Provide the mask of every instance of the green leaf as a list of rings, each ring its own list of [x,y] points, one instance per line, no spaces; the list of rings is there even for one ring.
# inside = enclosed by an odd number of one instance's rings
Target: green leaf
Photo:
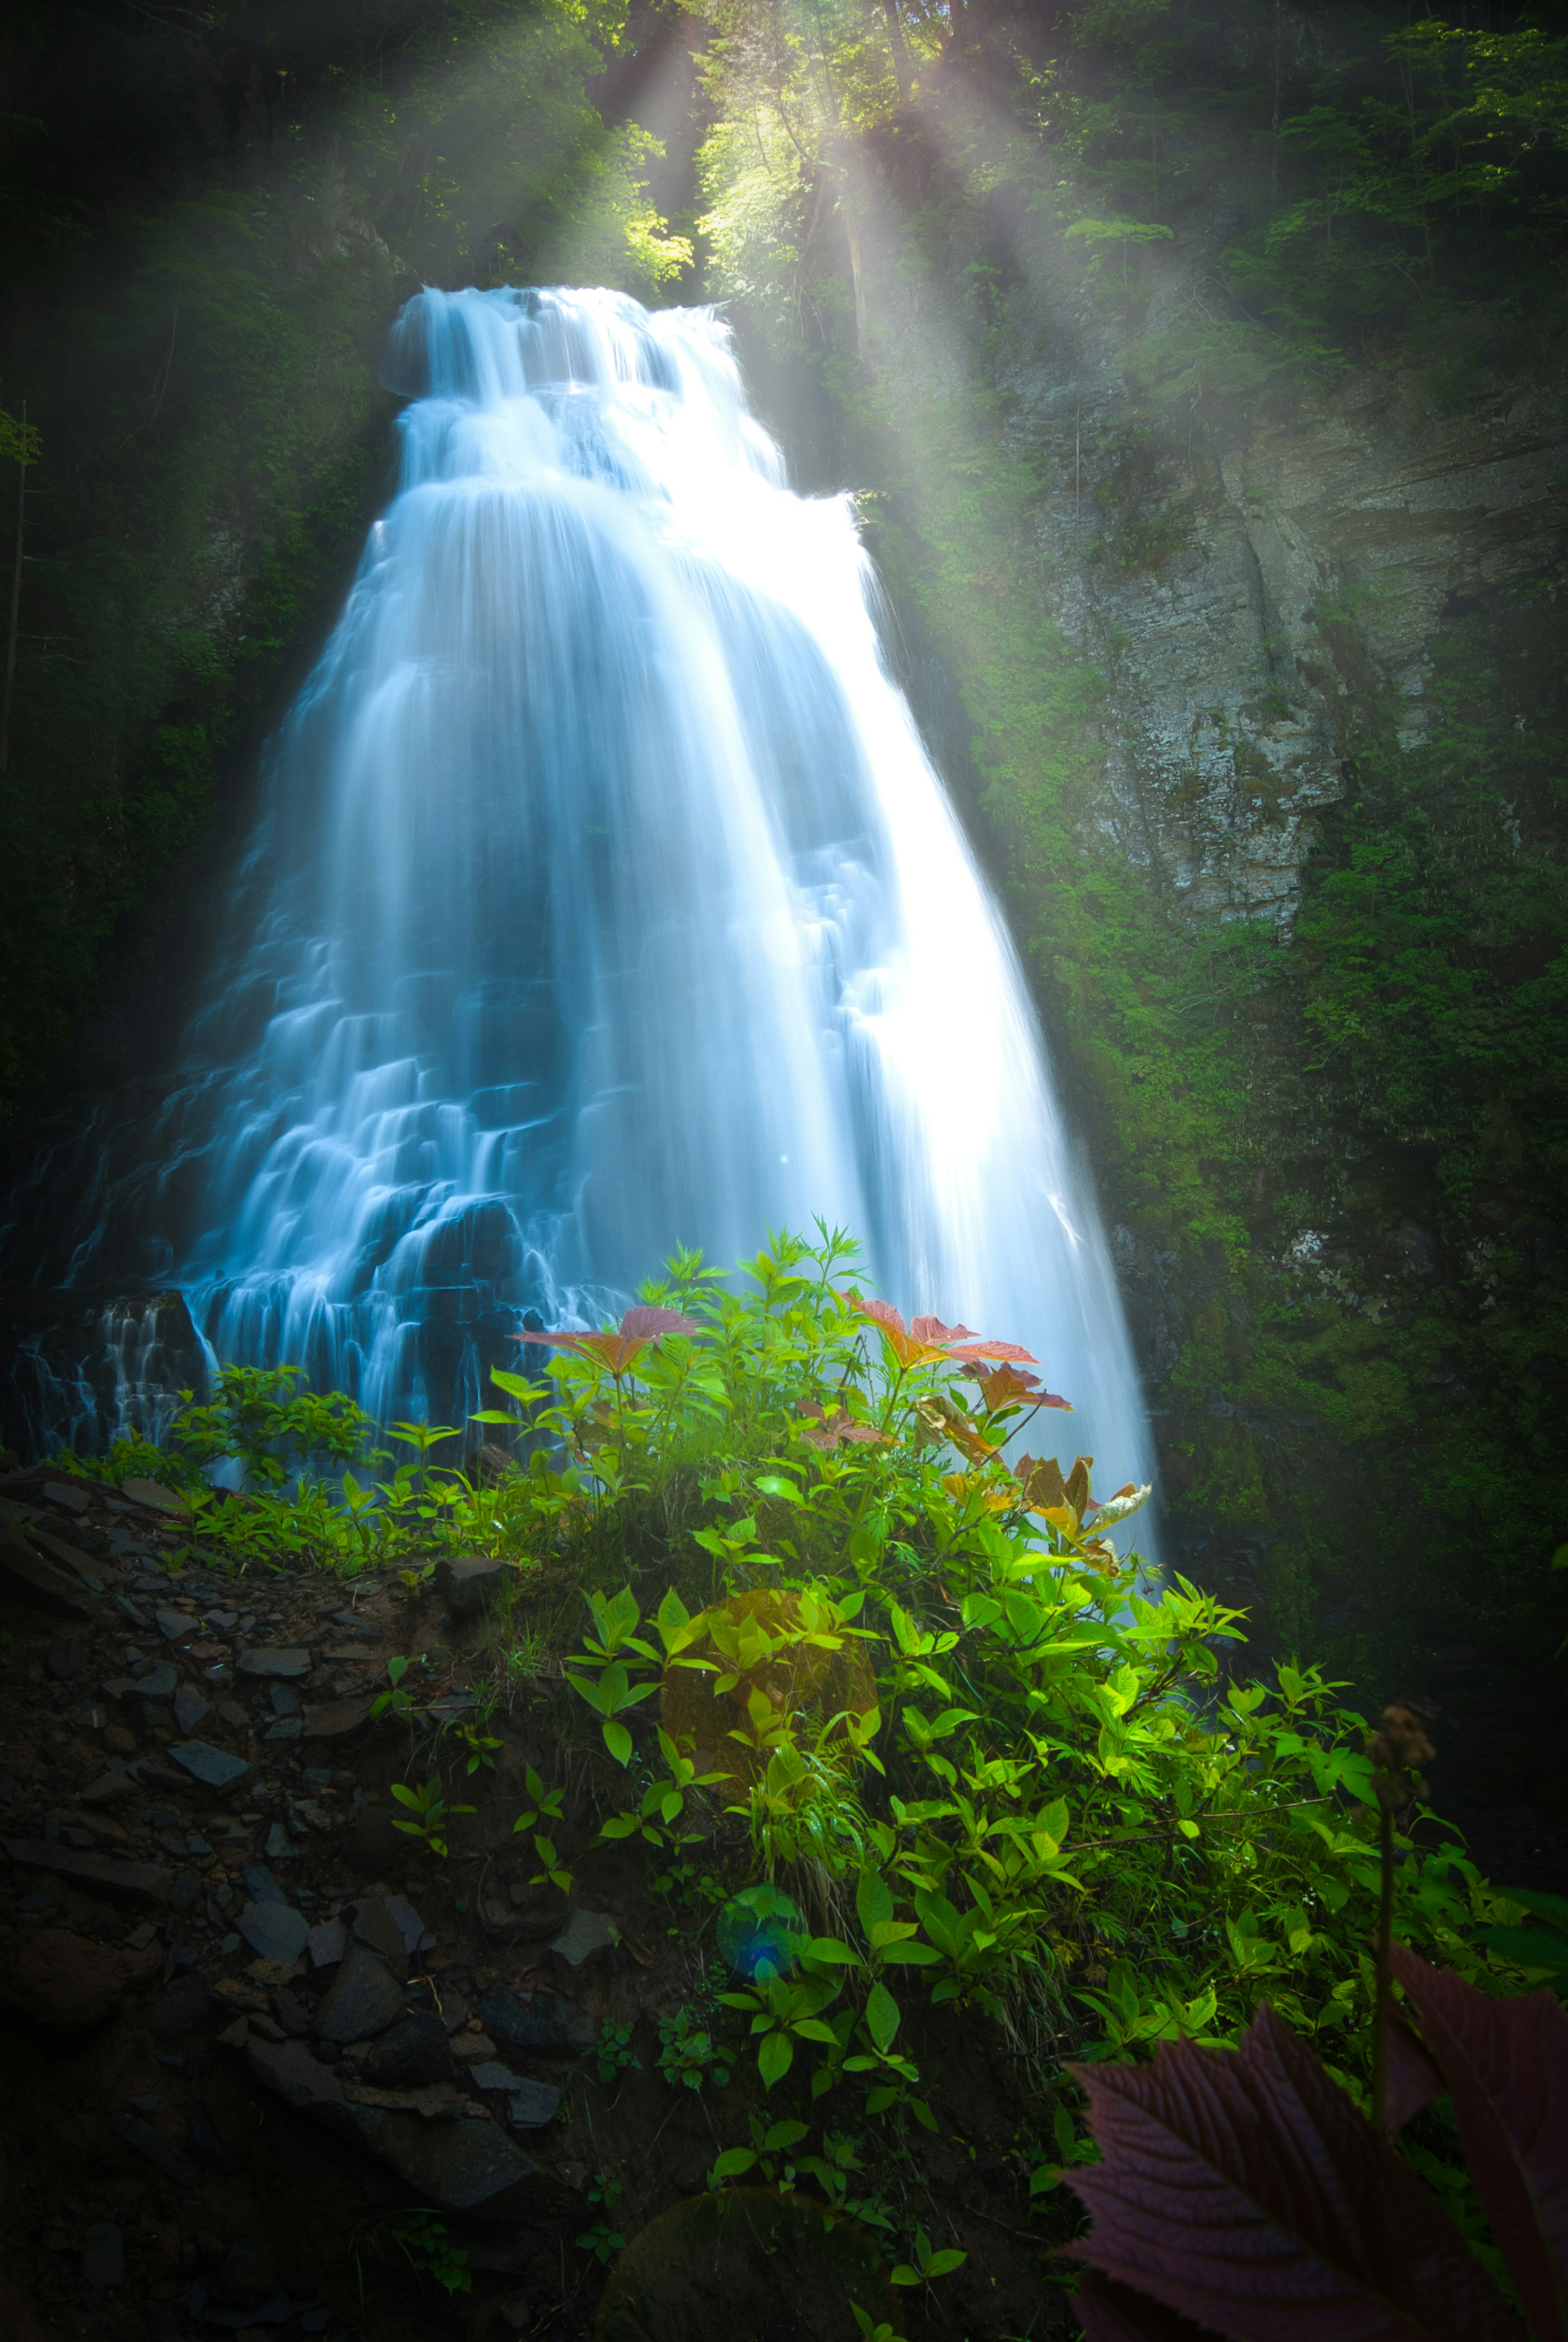
[[[878,2052],[886,2055],[901,2022],[898,2006],[884,1986],[879,1983],[874,1986],[866,2002],[865,2017],[868,2032]]]
[[[613,1719],[608,1719],[602,1725],[603,1736],[609,1753],[624,1767],[630,1761],[634,1748],[632,1737],[626,1726]]]
[[[765,2087],[770,2090],[790,2068],[794,2058],[794,2043],[786,2033],[775,2029],[764,2038],[758,2055],[758,2068]]]
[[[924,2275],[928,2280],[950,2273],[963,2264],[967,2257],[965,2251],[945,2248],[932,2256],[924,2264]]]
[[[751,2169],[757,2162],[757,2156],[751,2148],[737,2148],[727,2149],[720,2155],[706,2176],[706,2185],[710,2190],[724,2180],[736,2177]]]

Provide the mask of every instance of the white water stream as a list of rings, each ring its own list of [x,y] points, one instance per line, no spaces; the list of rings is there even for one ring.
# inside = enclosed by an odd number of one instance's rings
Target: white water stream
[[[1080,1415],[1039,1419],[1099,1458],[1101,1489],[1148,1476],[1148,1434],[1103,1230],[1059,1112],[1017,961],[879,647],[874,583],[847,502],[790,494],[778,453],[749,414],[724,326],[704,311],[648,312],[610,292],[424,292],[394,328],[387,378],[408,394],[399,493],[372,533],[344,618],[284,731],[230,921],[235,954],[187,1041],[185,1106],[163,1121],[181,1192],[170,1264],[218,1358],[303,1364],[384,1417],[489,1405],[487,1376],[530,1306],[548,1324],[600,1322],[681,1242],[727,1266],[780,1224],[807,1232],[815,1215],[860,1233],[881,1291],[898,1305],[1026,1343]]]

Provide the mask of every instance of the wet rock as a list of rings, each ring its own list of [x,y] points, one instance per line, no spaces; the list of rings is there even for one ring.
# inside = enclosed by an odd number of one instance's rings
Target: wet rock
[[[275,1720],[265,1730],[262,1736],[268,1742],[292,1742],[299,1740],[303,1736],[304,1727],[302,1719],[297,1716],[285,1716]]]
[[[269,1859],[291,1859],[298,1857],[301,1847],[283,1823],[275,1821],[269,1827],[265,1845],[265,1851]]]
[[[103,2022],[116,2010],[130,1986],[162,1965],[162,1953],[155,1947],[148,1953],[135,1954],[90,1942],[64,1929],[43,1928],[24,1938],[11,1966],[0,1977],[0,1999],[22,2015],[42,2024],[64,2030],[84,2030]]]
[[[192,1686],[182,1686],[176,1690],[174,1699],[174,1711],[176,1726],[185,1735],[192,1735],[211,1711],[209,1704]]]
[[[508,1986],[494,1986],[482,1996],[477,2012],[490,2032],[515,2047],[559,2053],[590,2047],[599,2037],[597,2021],[560,1997],[542,1991],[524,1997]]]
[[[523,2087],[524,2077],[516,2075],[498,2060],[488,2059],[469,2067],[469,2077],[475,2087],[485,2092],[507,2092],[518,2090]]]
[[[442,2019],[427,2011],[404,2017],[379,2038],[362,2067],[365,2081],[387,2089],[415,2088],[449,2080],[453,2069],[452,2051]]]
[[[245,1866],[241,1871],[241,1880],[252,1903],[272,1903],[286,1905],[288,1898],[284,1889],[265,1865],[257,1863]]]
[[[138,1677],[117,1677],[105,1682],[102,1687],[107,1696],[118,1702],[129,1698],[157,1702],[171,1699],[182,1681],[178,1670],[167,1663],[161,1663]]]
[[[108,2128],[183,2190],[195,2188],[199,2176],[193,2161],[141,2116],[125,2112],[110,2117]]]
[[[458,2119],[424,2121],[414,2113],[350,2100],[338,2072],[322,2063],[300,2042],[275,2046],[251,2039],[246,2047],[247,2065],[255,2078],[342,2136],[355,2140],[387,2165],[414,2190],[416,2199],[445,2210],[506,2219],[523,2215],[544,2175],[494,2123]]]
[[[438,1561],[435,1573],[435,1585],[454,1620],[465,1620],[482,1615],[514,1578],[508,1565],[495,1557],[477,1556]]]
[[[75,1621],[89,1621],[94,1616],[91,1602],[70,1584],[61,1573],[36,1556],[22,1537],[8,1530],[0,1529],[0,1592],[24,1606],[49,1616]]]
[[[259,1646],[240,1651],[236,1663],[239,1673],[252,1677],[298,1679],[307,1675],[312,1667],[310,1651],[304,1647]]]
[[[203,1785],[215,1790],[228,1789],[251,1774],[252,1768],[246,1761],[197,1739],[170,1746],[167,1753],[172,1761]]]
[[[424,1924],[410,1903],[403,1897],[392,1896],[384,1898],[385,1910],[400,1932],[404,1953],[411,1954],[433,1950],[436,1942],[435,1935]]]
[[[273,1680],[268,1686],[268,1700],[274,1715],[279,1717],[294,1717],[300,1716],[302,1706],[300,1698],[285,1683]]]
[[[40,1492],[43,1498],[69,1516],[81,1516],[88,1510],[90,1501],[88,1492],[77,1485],[61,1482],[45,1482]]]
[[[201,1898],[201,1881],[198,1874],[187,1871],[177,1876],[171,1888],[168,1900],[170,1908],[175,1911],[189,1911]]]
[[[98,1808],[135,1797],[141,1794],[139,1783],[121,1766],[114,1766],[80,1792],[80,1800],[84,1805]]]
[[[246,1903],[234,1923],[245,1942],[261,1957],[288,1966],[300,1957],[308,1939],[309,1925],[303,1914],[287,1904],[270,1901]]]
[[[344,2044],[382,2035],[404,2010],[403,1988],[380,1958],[361,1945],[353,1945],[318,2012],[317,2029],[323,2037]]]
[[[245,1706],[235,1698],[225,1697],[217,1702],[216,1713],[223,1721],[237,1731],[250,1728],[251,1719]]]
[[[619,1931],[614,1919],[607,1915],[579,1907],[573,1911],[564,1930],[548,1947],[551,1953],[572,1967],[578,1967],[597,1953],[613,1947],[620,1942]]]
[[[188,1614],[167,1608],[156,1608],[154,1613],[154,1622],[166,1641],[176,1644],[191,1639],[196,1632],[196,1620]]]
[[[269,1995],[269,2005],[275,2020],[288,2037],[305,2038],[311,2031],[311,2019],[305,2007],[295,1995],[285,1988],[279,1988]]]

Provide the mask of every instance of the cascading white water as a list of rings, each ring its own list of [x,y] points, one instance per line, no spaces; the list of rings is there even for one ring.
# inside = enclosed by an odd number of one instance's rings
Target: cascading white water
[[[197,1320],[221,1359],[301,1362],[382,1416],[477,1406],[527,1307],[551,1324],[600,1322],[681,1242],[727,1266],[774,1226],[838,1221],[863,1235],[869,1269],[895,1303],[1026,1342],[1081,1413],[1065,1429],[1117,1481],[1147,1476],[1148,1436],[1105,1241],[1060,1118],[1017,963],[878,646],[873,580],[846,499],[800,499],[746,405],[724,328],[704,311],[648,312],[611,292],[424,292],[394,328],[387,379],[406,393],[400,490],[371,538],[344,618],[279,741],[265,807],[234,907],[235,964],[191,1038],[187,1087],[164,1120],[187,1232],[172,1242]]]

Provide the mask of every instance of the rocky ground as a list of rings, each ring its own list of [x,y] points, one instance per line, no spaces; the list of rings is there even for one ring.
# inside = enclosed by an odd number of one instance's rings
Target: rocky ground
[[[563,1854],[594,1836],[595,1767],[559,1677],[508,1670],[490,1606],[499,1566],[340,1579],[310,1570],[226,1572],[189,1555],[176,1501],[146,1482],[98,1492],[40,1468],[0,1479],[0,2327],[12,2336],[184,2342],[225,2332],[276,2337],[606,2337],[612,2342],[854,2336],[851,2295],[910,2335],[1045,2336],[1063,2317],[1015,2142],[1025,2090],[995,2028],[950,2018],[950,2036],[914,2045],[941,2092],[942,2136],[899,2156],[864,2141],[854,2183],[969,2261],[937,2288],[892,2294],[870,2231],[802,2193],[748,2187],[715,2199],[704,2177],[721,2150],[749,2143],[754,2077],[708,2059],[697,2090],[660,2071],[660,2022],[709,2023],[723,1976],[713,1949],[712,1908],[686,1882],[654,1895],[642,1855],[604,1847],[574,1860],[573,1897],[531,1885],[532,1843],[513,1832],[529,1765],[566,1791]],[[478,1719],[490,1740],[442,1858],[392,1826],[413,1743],[406,1723],[369,1714],[397,1654],[417,1660],[422,1734]]]

